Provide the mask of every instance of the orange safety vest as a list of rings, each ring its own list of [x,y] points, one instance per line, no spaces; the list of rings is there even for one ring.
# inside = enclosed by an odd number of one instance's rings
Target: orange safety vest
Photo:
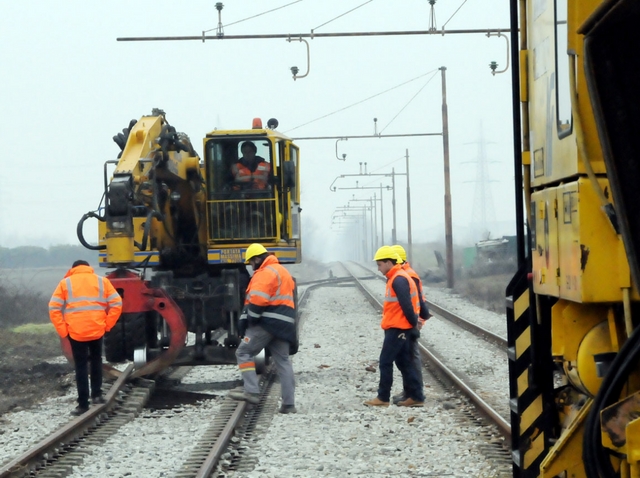
[[[268,181],[271,168],[270,164],[264,161],[260,161],[255,171],[252,171],[246,166],[242,162],[238,162],[232,165],[232,172],[236,181],[243,183],[249,183],[253,182],[253,189],[263,190],[268,188]]]
[[[59,335],[63,338],[68,335],[73,339],[79,341],[87,341],[99,339],[114,326],[118,319],[122,310],[122,299],[109,280],[95,274],[91,266],[81,265],[70,269],[55,290],[49,302],[49,311],[50,319]]]
[[[410,265],[407,261],[402,264],[402,268],[414,281],[414,283],[417,283],[418,291],[419,295],[421,295],[423,301],[426,301],[426,296],[424,295],[424,291],[421,279],[417,273]]]
[[[386,274],[387,280],[383,308],[383,316],[381,324],[381,328],[386,330],[391,328],[406,329],[411,329],[412,326],[404,314],[392,285],[393,282],[396,277],[404,277],[407,281],[409,285],[411,300],[414,312],[418,316],[420,308],[419,296],[415,282],[411,278],[402,268],[401,264],[397,264]]]
[[[277,337],[292,343],[296,340],[295,327],[296,310],[294,300],[295,283],[289,272],[281,265],[275,256],[270,255],[266,257],[262,264],[255,272],[247,288],[245,300],[246,312],[241,315],[240,320],[248,320],[249,324],[258,324]]]

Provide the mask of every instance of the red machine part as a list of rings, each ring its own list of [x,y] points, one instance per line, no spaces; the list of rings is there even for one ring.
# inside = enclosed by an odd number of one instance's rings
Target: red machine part
[[[123,308],[122,313],[139,313],[153,311],[158,312],[168,325],[171,333],[169,347],[156,358],[134,372],[131,376],[135,377],[147,375],[161,370],[169,366],[175,359],[185,345],[187,334],[186,320],[182,311],[169,295],[162,289],[148,287],[148,281],[144,281],[136,274],[129,271],[115,271],[107,276],[115,288],[123,298]]]

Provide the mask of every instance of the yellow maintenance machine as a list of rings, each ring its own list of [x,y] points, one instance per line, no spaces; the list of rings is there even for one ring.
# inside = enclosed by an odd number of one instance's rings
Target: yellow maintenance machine
[[[519,235],[521,244],[520,269],[508,287],[508,329],[514,477],[586,477],[591,478],[640,477],[640,311],[638,289],[640,282],[640,216],[637,204],[640,197],[640,3],[636,0],[511,0],[512,57],[521,67],[514,72],[514,112],[516,152],[517,194],[520,208]]]
[[[167,121],[162,110],[154,110],[151,115],[133,121],[113,139],[122,150],[117,160],[107,161],[104,167],[104,205],[96,211],[85,214],[78,224],[78,237],[83,246],[99,251],[100,265],[114,270],[107,275],[123,298],[123,316],[105,338],[106,358],[110,361],[134,360],[138,367],[137,376],[155,372],[171,364],[235,364],[235,348],[239,342],[237,321],[243,307],[244,293],[250,277],[243,260],[245,249],[252,243],[261,243],[284,264],[301,262],[299,151],[289,138],[276,131],[277,120],[270,119],[265,129],[256,117],[251,129],[211,131],[204,139],[204,159],[198,156],[186,135],[177,132]],[[91,245],[83,238],[83,224],[90,216],[99,220],[99,245]],[[145,279],[146,269],[152,270],[151,279]],[[109,164],[115,165],[109,181]]]

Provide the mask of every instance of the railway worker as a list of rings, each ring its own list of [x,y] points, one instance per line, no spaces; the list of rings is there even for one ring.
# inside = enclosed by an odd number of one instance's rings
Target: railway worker
[[[251,244],[247,249],[245,256],[245,263],[250,264],[254,271],[246,292],[245,307],[239,321],[239,333],[243,338],[236,352],[237,361],[244,383],[244,391],[233,391],[229,393],[230,398],[247,401],[253,404],[259,403],[259,388],[254,356],[267,347],[275,362],[281,383],[282,403],[279,413],[296,413],[294,394],[295,389],[293,368],[289,358],[290,344],[297,345],[295,318],[297,313],[294,298],[295,283],[289,272],[281,265],[276,257],[268,253],[265,247],[260,244]]]
[[[91,378],[91,395],[92,403],[105,403],[102,394],[102,344],[104,333],[110,331],[120,316],[122,309],[122,301],[120,296],[107,278],[97,276],[88,262],[78,259],[57,286],[49,302],[49,317],[61,339],[69,336],[74,362],[79,405],[71,413],[77,416],[87,411],[89,404],[89,362]]]
[[[231,167],[234,182],[233,189],[236,190],[249,189],[256,190],[268,190],[271,179],[271,165],[263,158],[256,155],[257,151],[256,145],[251,141],[245,141],[241,146],[242,157]]]
[[[400,258],[402,268],[416,284],[420,303],[420,310],[418,320],[418,330],[421,330],[426,321],[430,316],[423,290],[422,282],[419,276],[407,261],[407,257],[405,249],[400,245],[393,245],[392,248],[397,253]],[[413,364],[417,371],[421,390],[424,390],[422,374],[422,361],[417,343],[414,343],[412,348],[413,360]],[[408,397],[407,388],[407,384],[403,382],[403,392],[392,397],[393,404],[404,401]]]
[[[384,340],[379,360],[380,378],[378,392],[376,397],[363,403],[368,406],[389,406],[389,402],[393,380],[393,366],[394,362],[402,374],[403,380],[407,387],[407,396],[405,400],[397,402],[398,406],[416,407],[424,405],[424,394],[418,375],[419,371],[413,365],[413,349],[420,333],[417,327],[420,304],[416,284],[402,268],[400,258],[391,246],[382,246],[375,254],[374,259],[377,263],[379,271],[387,278],[381,327],[384,331]]]

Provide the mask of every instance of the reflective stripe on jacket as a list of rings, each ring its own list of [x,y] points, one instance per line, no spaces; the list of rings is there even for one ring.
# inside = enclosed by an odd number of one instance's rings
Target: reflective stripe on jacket
[[[402,268],[401,264],[397,264],[386,274],[387,280],[383,308],[383,316],[381,324],[381,328],[386,330],[392,328],[405,329],[409,329],[413,327],[417,324],[417,319],[420,308],[419,295],[415,283]]]
[[[260,267],[255,271],[246,291],[245,310],[239,320],[247,320],[249,325],[259,325],[278,338],[292,343],[296,342],[294,292],[295,284],[291,275],[279,262],[275,256],[270,255],[266,257]]]
[[[90,266],[81,265],[70,269],[55,290],[49,302],[49,316],[58,334],[63,338],[69,335],[76,341],[88,341],[100,338],[116,324],[122,309],[122,301],[120,296],[107,278],[96,275]]]
[[[412,269],[409,263],[405,261],[402,265],[402,269],[412,278],[415,283],[417,287],[418,292],[420,301],[420,311],[419,315],[421,319],[426,320],[429,318],[429,313],[428,308],[426,304],[426,298],[420,277],[414,269]]]
[[[236,181],[244,183],[249,183],[253,182],[253,189],[267,189],[270,171],[271,169],[270,164],[263,160],[261,160],[255,170],[253,171],[241,162],[235,163],[232,167],[232,172]]]

